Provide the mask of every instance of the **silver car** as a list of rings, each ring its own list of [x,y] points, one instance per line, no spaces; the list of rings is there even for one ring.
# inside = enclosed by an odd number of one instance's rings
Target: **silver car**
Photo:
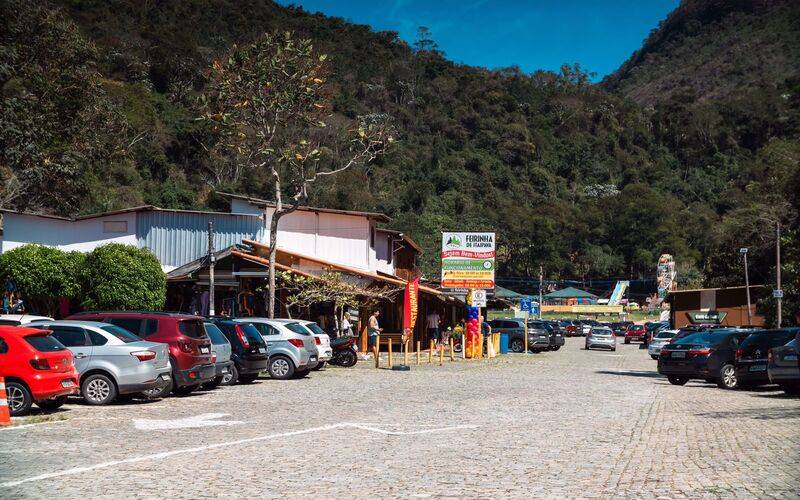
[[[92,405],[105,405],[111,403],[120,395],[129,395],[165,386],[171,382],[171,369],[167,344],[144,341],[127,330],[111,324],[89,321],[63,321],[37,322],[36,326],[53,331],[52,336],[73,352],[75,369],[80,375],[81,393],[86,402]]]
[[[216,373],[214,379],[201,385],[205,389],[212,389],[222,385],[230,385],[233,380],[233,374],[232,367],[234,363],[231,359],[232,353],[232,349],[230,343],[218,326],[210,322],[204,322],[204,327],[205,331],[212,343],[212,360],[214,360]]]
[[[616,338],[611,328],[600,326],[593,326],[586,337],[585,344],[585,349],[589,350],[590,348],[599,347],[606,348],[615,351],[616,349]]]
[[[671,340],[679,332],[676,330],[662,329],[655,333],[653,338],[650,341],[648,345],[648,352],[652,359],[657,360],[659,357],[662,347],[668,344]]]
[[[314,338],[310,331],[296,320],[290,319],[242,318],[233,321],[252,324],[261,334],[267,344],[269,359],[268,370],[272,378],[281,379],[288,379],[294,376],[304,376],[318,365],[318,354]]]

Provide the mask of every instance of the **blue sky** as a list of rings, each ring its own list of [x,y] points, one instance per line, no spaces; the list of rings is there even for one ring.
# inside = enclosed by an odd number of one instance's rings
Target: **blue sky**
[[[278,0],[283,5],[296,4],[311,12],[321,12],[357,23],[371,25],[374,30],[396,30],[405,41],[415,41],[418,26],[427,26],[448,58],[457,62],[490,68],[518,65],[527,73],[540,69],[557,70],[564,63],[579,63],[599,78],[613,71],[635,51],[653,28],[678,5],[679,0],[485,0],[387,0]]]

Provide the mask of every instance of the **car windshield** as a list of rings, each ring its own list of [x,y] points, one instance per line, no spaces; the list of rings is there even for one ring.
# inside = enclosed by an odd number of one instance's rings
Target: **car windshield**
[[[674,342],[677,345],[695,345],[710,346],[715,345],[728,335],[722,332],[716,332],[706,331],[704,332],[698,332],[690,334]]]
[[[676,335],[675,331],[666,330],[662,330],[656,334],[655,338],[664,339],[668,339],[672,338]]]
[[[66,347],[53,337],[48,334],[34,335],[25,336],[25,339],[33,348],[40,352],[58,352],[66,349]]]
[[[315,323],[306,323],[304,326],[316,335],[321,335],[326,333],[320,326]]]
[[[203,324],[202,320],[184,320],[179,322],[179,329],[182,334],[190,337],[199,339],[206,337],[206,333]]]
[[[141,341],[142,339],[127,330],[114,325],[106,325],[99,328],[112,335],[125,343],[129,343]]]
[[[204,323],[205,332],[211,340],[213,344],[217,345],[222,344],[227,344],[228,342],[223,333],[217,326],[211,323]]]
[[[303,335],[310,335],[309,330],[304,326],[299,323],[293,322],[295,323],[289,323],[285,324],[286,328],[295,333]]]

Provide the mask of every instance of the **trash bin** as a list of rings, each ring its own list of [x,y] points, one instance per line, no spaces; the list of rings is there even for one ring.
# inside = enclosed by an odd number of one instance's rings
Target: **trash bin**
[[[500,335],[500,339],[499,352],[502,354],[508,353],[509,349],[509,337],[507,333],[501,333]]]

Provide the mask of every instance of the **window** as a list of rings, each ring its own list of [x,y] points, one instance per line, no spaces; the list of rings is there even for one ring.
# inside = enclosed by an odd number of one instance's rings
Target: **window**
[[[310,335],[309,330],[299,323],[286,323],[286,328],[295,333],[307,336]]]
[[[3,319],[5,320],[0,320],[0,325],[5,326],[18,326],[21,324],[20,321],[16,320],[9,320]]]
[[[253,326],[259,331],[261,335],[266,336],[277,335],[279,334],[278,330],[270,325],[263,323],[253,323]]]
[[[314,334],[317,335],[325,334],[326,333],[318,324],[314,323],[308,323],[304,326],[308,329]]]
[[[0,354],[6,354],[8,351],[8,346],[6,342],[5,342],[3,338],[0,338]]]
[[[148,337],[154,335],[158,332],[159,324],[158,320],[152,319],[148,319],[144,321],[144,331],[141,333],[142,337]],[[132,333],[138,334],[138,332],[134,332]]]
[[[62,344],[67,347],[78,347],[87,345],[86,335],[83,329],[78,328],[55,326],[51,326],[49,329],[53,331],[52,336]]]
[[[92,345],[96,346],[100,346],[105,345],[109,340],[101,334],[95,331],[89,330],[88,333]],[[117,328],[119,327],[114,327]]]
[[[115,325],[128,331],[134,334],[137,334],[141,331],[142,321],[141,319],[131,318],[108,318],[105,322]]]
[[[26,342],[39,352],[56,352],[66,350],[66,347],[57,340],[48,334],[49,335],[33,335],[25,337]]]
[[[222,344],[229,344],[223,333],[217,326],[212,323],[204,323],[205,332],[211,340],[213,344],[217,345]]]
[[[199,339],[206,338],[206,333],[205,329],[201,320],[185,320],[178,323],[178,327],[181,333],[186,336]]]
[[[136,342],[141,341],[141,338],[125,329],[119,327],[114,325],[107,325],[105,326],[99,327],[106,332],[109,333],[118,339],[126,343]],[[93,332],[90,331],[90,336],[93,340],[92,334]],[[101,344],[94,344],[97,345],[103,345]]]
[[[127,221],[103,221],[103,233],[128,233]]]

